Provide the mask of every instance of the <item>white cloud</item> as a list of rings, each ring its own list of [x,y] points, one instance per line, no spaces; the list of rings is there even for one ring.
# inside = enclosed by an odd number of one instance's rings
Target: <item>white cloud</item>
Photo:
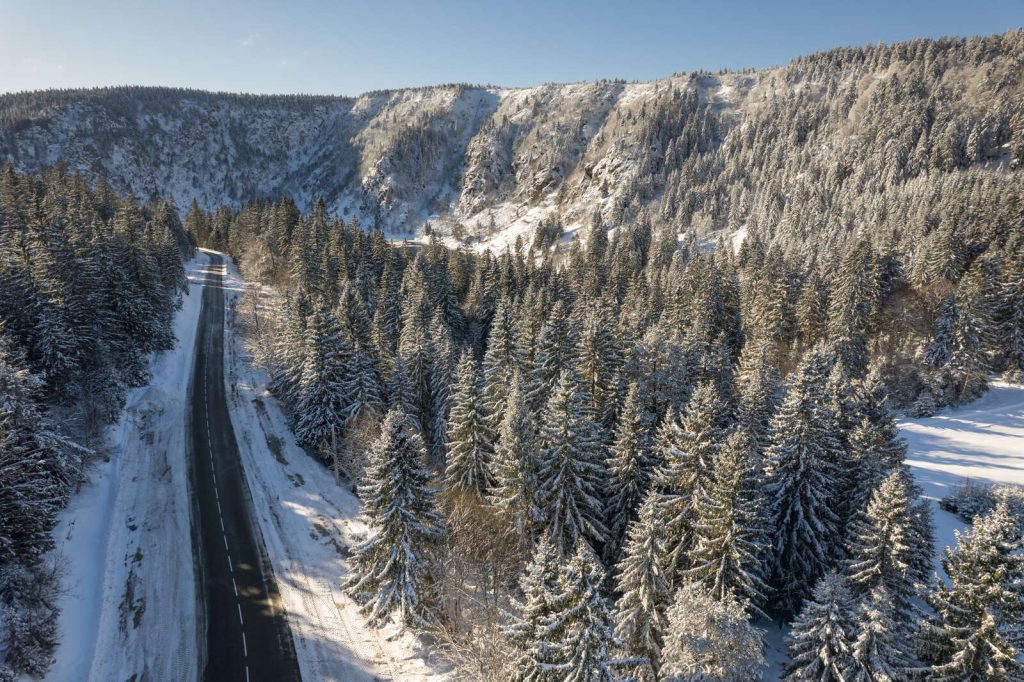
[[[239,45],[244,48],[249,48],[254,46],[262,37],[258,31],[251,33],[243,39],[239,41]]]

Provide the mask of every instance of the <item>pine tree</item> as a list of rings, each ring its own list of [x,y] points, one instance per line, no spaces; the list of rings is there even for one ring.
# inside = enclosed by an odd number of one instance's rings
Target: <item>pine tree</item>
[[[663,532],[658,513],[658,494],[652,491],[644,500],[635,520],[631,522],[623,553],[623,558],[617,568],[616,591],[621,595],[616,604],[616,621],[615,634],[629,656],[636,659],[637,674],[656,676],[660,666],[660,656],[666,624],[666,615],[671,599],[667,577],[665,573],[666,561]]]
[[[1008,368],[1024,374],[1024,258],[1019,257],[1017,267],[1010,266],[1006,268],[1004,282],[1002,287],[1003,311],[1001,330],[1001,344]]]
[[[571,370],[561,372],[559,380],[544,412],[540,435],[538,482],[539,504],[545,515],[545,525],[555,546],[563,553],[571,552],[581,537],[598,544],[605,540],[607,531],[603,524],[603,504],[601,498],[605,474],[603,450],[593,418],[587,409],[587,402]]]
[[[493,462],[494,485],[491,491],[490,501],[516,530],[522,546],[530,546],[535,532],[543,520],[543,514],[538,501],[538,463],[535,446],[537,436],[535,421],[526,404],[526,389],[520,375],[516,373],[513,377],[508,402],[498,433]]]
[[[738,408],[739,421],[747,428],[759,453],[768,446],[771,421],[780,404],[782,396],[782,388],[778,370],[772,359],[772,344],[766,341],[748,343],[744,349],[737,378]]]
[[[598,422],[602,426],[605,433],[611,434],[617,417],[621,362],[621,354],[615,339],[612,326],[600,307],[593,306],[582,314],[582,322],[576,335],[575,349],[573,353],[576,368],[580,376],[583,390],[590,396],[591,408]]]
[[[65,503],[73,485],[78,482],[82,452],[54,432],[48,419],[37,407],[43,384],[41,379],[24,368],[22,358],[5,336],[3,326],[0,322],[0,490],[4,491],[0,496],[0,566],[17,561],[32,565],[53,545],[52,529],[56,522],[56,513]]]
[[[937,321],[933,337],[925,352],[925,363],[937,368],[945,367],[950,361],[953,351],[953,339],[954,331],[957,327],[960,314],[955,295],[950,294],[944,302],[941,313]]]
[[[512,306],[503,298],[498,305],[488,338],[487,348],[483,358],[483,371],[485,388],[484,403],[492,431],[497,432],[504,417],[510,394],[512,378],[513,374],[521,369],[522,363],[515,335],[515,327]]]
[[[917,520],[913,514],[911,484],[908,473],[902,469],[894,472],[884,479],[875,491],[866,509],[857,514],[851,526],[846,572],[855,590],[865,594],[880,586],[884,588],[893,605],[895,616],[904,625],[900,634],[904,634],[915,614],[913,603],[923,587],[915,565],[916,553],[920,551],[915,545],[915,531],[912,526]]]
[[[676,592],[676,599],[669,611],[662,666],[660,672],[664,679],[677,680],[720,680],[724,682],[741,682],[760,679],[765,665],[762,633],[750,623],[744,606],[731,596],[718,601],[699,585],[685,585]]]
[[[489,421],[483,403],[483,393],[479,372],[470,352],[466,350],[459,364],[449,423],[447,468],[445,474],[447,487],[451,490],[458,490],[470,495],[482,502],[494,485],[492,473],[492,461],[494,454],[494,434],[490,431]]]
[[[819,348],[809,353],[791,380],[786,399],[773,422],[771,444],[766,454],[766,487],[768,514],[774,533],[774,567],[772,583],[777,592],[779,610],[790,615],[796,612],[830,562],[837,540],[839,519],[836,510],[840,472],[838,464],[842,457],[842,447],[836,435],[834,416],[829,407],[824,386],[830,369],[828,354]]]
[[[650,433],[652,419],[642,403],[638,385],[634,382],[629,387],[607,463],[609,482],[607,488],[610,492],[606,514],[609,538],[604,555],[614,564],[629,525],[635,517],[636,510],[650,488],[655,467],[655,461]]]
[[[360,493],[363,503],[362,512],[370,529],[370,537],[355,548],[355,556],[346,587],[374,623],[380,623],[393,615],[412,625],[425,625],[436,621],[438,616],[436,589],[440,558],[446,533],[441,516],[435,509],[434,494],[428,474],[423,465],[424,447],[412,421],[396,407],[387,414],[381,429],[381,434],[371,450],[369,464]]]
[[[731,594],[742,602],[748,603],[755,613],[760,613],[759,606],[765,603],[769,589],[765,581],[765,561],[769,555],[769,537],[762,518],[762,502],[759,489],[759,473],[754,466],[749,435],[738,429],[730,433],[714,465],[714,479],[697,502],[694,526],[695,543],[689,554],[689,568],[683,573],[686,581],[700,583],[717,599],[724,599]]]
[[[529,398],[531,407],[535,411],[541,411],[549,398],[556,389],[561,373],[570,369],[573,339],[567,323],[569,312],[563,301],[558,301],[553,306],[537,342],[537,348],[534,358]]]
[[[1022,543],[1018,525],[1009,512],[1006,503],[1002,501],[991,514],[975,519],[973,529],[956,533],[957,549],[947,548],[942,559],[942,566],[950,582],[939,580],[928,601],[937,615],[925,626],[923,655],[932,665],[931,679],[941,682],[1024,679],[1024,665],[1020,661],[1021,652],[1013,641],[1024,623],[1024,557],[1020,553]]]
[[[798,617],[794,620],[788,640],[790,660],[783,679],[787,682],[844,682],[851,677],[856,667],[853,657],[853,648],[857,624],[857,618],[847,579],[834,573],[826,573],[818,582],[813,591],[813,595],[805,604]]]

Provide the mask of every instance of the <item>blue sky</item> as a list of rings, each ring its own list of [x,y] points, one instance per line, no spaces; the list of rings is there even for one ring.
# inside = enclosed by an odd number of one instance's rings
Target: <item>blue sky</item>
[[[298,0],[291,2],[192,0],[0,0],[0,92],[47,88],[127,84],[183,86],[214,90],[283,93],[357,94],[368,90],[453,82],[490,83],[509,86],[613,78],[647,80],[683,71],[769,66],[799,55],[836,46],[937,36],[987,34],[1024,26],[1024,0],[817,0],[705,0],[701,2],[633,0],[505,0],[381,0],[377,2]]]

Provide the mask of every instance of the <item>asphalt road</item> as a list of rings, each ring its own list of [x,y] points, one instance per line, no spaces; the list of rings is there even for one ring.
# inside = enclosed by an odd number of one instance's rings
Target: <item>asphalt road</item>
[[[199,587],[205,603],[205,655],[199,664],[206,681],[300,680],[300,676],[288,625],[280,607],[280,600],[272,571],[250,516],[250,503],[240,458],[227,407],[223,375],[224,322],[223,257],[210,253],[211,263],[204,284],[191,385],[190,436],[193,492],[193,537],[198,565]]]

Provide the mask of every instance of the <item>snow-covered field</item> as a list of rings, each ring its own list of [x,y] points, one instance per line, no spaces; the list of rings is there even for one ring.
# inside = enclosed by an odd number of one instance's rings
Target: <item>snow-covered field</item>
[[[200,252],[187,266],[191,287],[175,320],[176,347],[151,359],[152,380],[148,386],[130,391],[122,419],[108,430],[105,448],[109,458],[93,468],[89,481],[61,514],[55,533],[57,559],[64,565],[58,647],[47,679],[63,682],[69,680],[93,680],[100,682],[131,679],[188,680],[197,676],[196,595],[190,529],[190,508],[184,422],[197,322],[202,298],[201,278],[209,259]]]
[[[948,495],[954,487],[968,479],[983,483],[1003,483],[1024,485],[1024,386],[994,382],[987,393],[978,401],[956,409],[944,411],[932,418],[905,420],[900,423],[901,433],[907,440],[909,446],[907,462],[911,467],[925,497],[937,501]],[[965,525],[958,517],[940,509],[935,505],[936,546],[940,556],[943,547],[955,545],[954,530]]]
[[[384,679],[400,681],[438,680],[446,678],[443,665],[417,638],[396,628],[380,630],[370,627],[341,588],[349,545],[367,529],[357,518],[360,503],[347,488],[336,486],[332,474],[296,444],[279,406],[266,389],[266,372],[253,370],[242,340],[231,327],[226,327],[226,393],[254,510],[288,616],[303,679],[312,680],[336,680],[348,682]],[[233,264],[229,264],[226,282],[228,301],[226,316],[231,320],[231,302],[239,297],[245,285]]]

